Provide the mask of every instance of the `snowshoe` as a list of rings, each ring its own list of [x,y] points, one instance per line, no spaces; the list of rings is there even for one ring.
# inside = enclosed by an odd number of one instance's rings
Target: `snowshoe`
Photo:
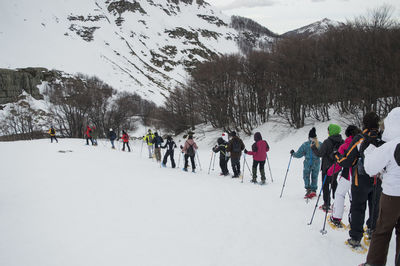
[[[188,172],[187,168],[183,168],[182,170],[186,172]]]
[[[304,197],[305,199],[308,198],[309,198],[309,196],[311,192],[311,191],[312,190],[308,189],[307,188],[306,193]]]
[[[196,173],[194,168],[193,170],[192,168],[192,173]]]
[[[255,179],[253,179],[249,182],[256,184],[257,184],[257,180]]]
[[[327,219],[327,221],[331,228],[335,230],[339,230],[343,231],[347,229],[347,226],[339,219],[333,218],[332,216],[328,216]]]
[[[308,196],[309,199],[311,199],[315,197],[316,197],[316,192],[313,191],[312,190]]]
[[[365,245],[365,246],[369,247],[370,245],[370,244],[372,237],[373,230],[368,228],[364,233],[363,241]]]
[[[262,181],[258,184],[263,185],[267,184],[266,183],[266,181],[264,180],[260,180]]]
[[[365,254],[368,250],[367,248],[362,245],[360,241],[351,238],[347,240],[346,239],[345,244],[349,246],[352,250],[353,251],[360,254]]]

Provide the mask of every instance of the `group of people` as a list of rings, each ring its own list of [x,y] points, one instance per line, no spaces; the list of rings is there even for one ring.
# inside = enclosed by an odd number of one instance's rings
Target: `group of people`
[[[349,217],[350,229],[347,243],[354,248],[360,248],[363,235],[367,232],[367,238],[371,241],[365,265],[385,265],[390,241],[393,229],[396,229],[396,263],[400,263],[399,259],[400,249],[400,106],[391,111],[382,123],[376,113],[372,112],[366,114],[363,118],[363,129],[361,130],[354,125],[349,125],[345,131],[346,140],[342,139],[340,126],[331,123],[327,129],[329,137],[322,143],[318,141],[315,128],[310,129],[308,141],[304,142],[297,151],[291,150],[290,155],[296,158],[305,157],[303,174],[304,184],[306,191],[305,198],[311,198],[316,196],[319,170],[322,172],[322,182],[323,204],[320,208],[326,212],[331,211],[330,221],[333,226],[343,227],[342,221],[344,210],[345,196],[349,194],[351,203]],[[365,213],[368,205],[369,217],[365,222]],[[368,228],[364,233],[364,222]],[[334,202],[331,206],[331,196]]]
[[[303,173],[304,187],[306,191],[305,198],[312,198],[317,195],[319,170],[322,172],[322,185],[323,203],[320,208],[327,212],[333,211],[329,220],[333,226],[342,227],[345,199],[348,193],[351,203],[349,217],[350,229],[347,243],[354,248],[360,247],[362,238],[364,234],[365,212],[368,204],[369,216],[366,222],[367,227],[366,234],[371,241],[365,265],[385,265],[390,239],[394,228],[396,232],[396,256],[398,264],[400,249],[400,107],[392,109],[382,124],[376,113],[372,112],[366,114],[363,119],[363,130],[352,124],[345,129],[345,140],[341,134],[341,127],[335,124],[330,124],[327,129],[328,138],[321,143],[318,139],[315,127],[310,130],[307,141],[303,143],[297,151],[291,150],[289,154],[295,158],[305,157]],[[230,159],[234,178],[238,178],[241,174],[240,159],[243,153],[253,156],[252,175],[252,182],[257,183],[257,168],[259,168],[262,184],[266,182],[265,167],[269,145],[262,137],[260,132],[254,133],[254,142],[249,152],[243,142],[233,130],[227,138],[226,134],[217,139],[217,144],[211,149],[215,153],[220,152],[219,161],[222,176],[229,176],[228,163]],[[177,146],[171,136],[167,136],[167,140],[165,144],[163,138],[149,129],[142,141],[148,146],[149,159],[154,157],[165,168],[169,157],[171,162],[171,167],[175,169],[174,150]],[[184,144],[179,146],[184,156],[184,171],[188,171],[190,159],[192,172],[195,172],[196,166],[195,157],[199,148],[193,138],[193,134],[189,134]],[[97,133],[96,128],[87,126],[85,134],[87,146],[91,140],[92,145],[97,145]],[[122,131],[123,151],[127,148],[130,153],[129,136],[126,131]],[[118,138],[116,134],[111,128],[108,135],[113,149],[115,149],[114,141]],[[55,129],[51,127],[49,131],[51,142],[57,141]],[[165,155],[161,163],[161,149],[166,149]],[[335,201],[331,205],[331,198]]]

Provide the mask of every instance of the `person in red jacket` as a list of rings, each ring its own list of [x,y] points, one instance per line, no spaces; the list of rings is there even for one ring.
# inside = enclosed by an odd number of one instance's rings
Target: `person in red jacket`
[[[245,149],[245,153],[253,156],[252,177],[252,181],[250,182],[257,183],[257,166],[259,166],[261,177],[261,184],[265,184],[266,179],[265,174],[265,168],[264,170],[267,154],[268,150],[269,152],[269,147],[268,143],[264,140],[263,140],[260,132],[256,132],[254,135],[254,139],[255,143],[252,146],[252,151],[248,151]]]
[[[127,146],[128,150],[129,153],[131,150],[129,144],[129,136],[123,129],[122,134],[123,146],[122,151],[125,151],[125,145]]]
[[[91,135],[92,129],[88,126],[87,126],[85,134],[86,140],[86,145],[89,145],[89,139],[91,142],[93,146],[93,139]]]

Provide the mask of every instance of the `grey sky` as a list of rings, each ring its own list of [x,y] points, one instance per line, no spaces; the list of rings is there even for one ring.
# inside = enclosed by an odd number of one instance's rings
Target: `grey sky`
[[[384,4],[390,5],[395,7],[393,17],[400,18],[400,0],[205,0],[209,3],[217,7],[227,15],[239,15],[253,19],[262,25],[277,33],[283,33],[287,31],[295,29],[325,18],[344,22],[348,19],[352,19],[357,16],[367,14],[368,10],[376,8]]]

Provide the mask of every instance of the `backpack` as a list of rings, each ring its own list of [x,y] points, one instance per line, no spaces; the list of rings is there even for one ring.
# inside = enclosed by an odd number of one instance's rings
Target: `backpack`
[[[148,136],[148,143],[153,143],[153,136],[154,135],[150,134]]]
[[[53,134],[55,134],[55,132],[54,128],[51,128],[51,129],[50,133]]]
[[[236,153],[240,153],[241,151],[241,144],[239,140],[240,139],[234,139],[232,143],[232,152]]]
[[[195,156],[195,151],[193,147],[193,145],[190,145],[188,142],[189,146],[187,150],[186,149],[187,155],[191,156]]]

